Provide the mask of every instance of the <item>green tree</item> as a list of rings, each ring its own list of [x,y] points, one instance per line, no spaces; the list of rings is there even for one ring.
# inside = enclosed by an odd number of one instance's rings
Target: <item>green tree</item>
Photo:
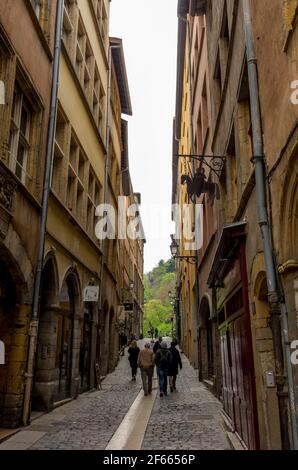
[[[144,323],[143,332],[144,336],[150,336],[149,332],[152,327],[157,329],[160,335],[165,336],[169,336],[171,333],[171,318],[173,314],[173,307],[168,294],[171,290],[174,294],[176,279],[174,271],[174,264],[172,259],[167,261],[161,260],[155,268],[150,272],[146,274],[144,282],[145,286],[145,302]]]

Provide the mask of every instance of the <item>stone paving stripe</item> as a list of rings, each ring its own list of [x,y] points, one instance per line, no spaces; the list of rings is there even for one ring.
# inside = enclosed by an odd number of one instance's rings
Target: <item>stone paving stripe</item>
[[[46,432],[34,431],[20,431],[15,435],[11,438],[0,445],[0,450],[25,450],[29,448],[46,434]]]
[[[157,391],[156,387],[154,387],[151,395],[145,397],[142,389],[133,404],[107,446],[106,450],[140,450],[154,403],[156,397]],[[155,383],[157,379],[153,379]]]

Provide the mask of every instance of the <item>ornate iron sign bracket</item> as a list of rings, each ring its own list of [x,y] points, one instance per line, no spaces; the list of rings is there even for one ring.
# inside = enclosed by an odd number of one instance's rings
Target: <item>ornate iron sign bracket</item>
[[[219,179],[223,168],[225,163],[226,157],[224,156],[193,155],[187,154],[178,154],[177,157],[180,158],[191,159],[200,162],[199,167],[195,169],[195,174],[190,176],[189,174],[181,175],[181,184],[187,184],[187,192],[190,200],[194,201],[195,203],[196,197],[200,197],[204,193],[208,193],[213,201],[216,198],[218,201],[220,198],[219,184],[212,182],[211,177],[211,172],[209,175],[208,181],[205,173],[205,169],[203,165],[207,166],[217,177]]]
[[[188,158],[193,160],[198,161],[205,165],[219,178],[224,166],[226,160],[226,156],[219,156],[199,155],[181,154],[177,154],[176,157],[181,158]]]

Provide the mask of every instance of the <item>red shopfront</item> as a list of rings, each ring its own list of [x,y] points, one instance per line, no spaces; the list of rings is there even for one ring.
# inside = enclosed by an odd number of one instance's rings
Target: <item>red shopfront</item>
[[[216,306],[220,343],[222,379],[222,399],[224,408],[234,430],[244,442],[249,449],[259,449],[259,443],[254,367],[248,293],[248,287],[245,248],[245,223],[241,222],[224,227],[208,281],[210,287],[216,289]]]

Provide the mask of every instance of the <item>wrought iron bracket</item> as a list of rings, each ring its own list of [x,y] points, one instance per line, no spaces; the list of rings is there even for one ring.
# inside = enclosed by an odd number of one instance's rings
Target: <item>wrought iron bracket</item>
[[[174,256],[175,261],[177,259],[183,260],[192,264],[196,264],[197,262],[197,257],[195,256]]]
[[[181,154],[174,155],[178,158],[188,158],[202,163],[205,165],[219,178],[223,169],[226,160],[226,156],[211,155],[201,155]]]

